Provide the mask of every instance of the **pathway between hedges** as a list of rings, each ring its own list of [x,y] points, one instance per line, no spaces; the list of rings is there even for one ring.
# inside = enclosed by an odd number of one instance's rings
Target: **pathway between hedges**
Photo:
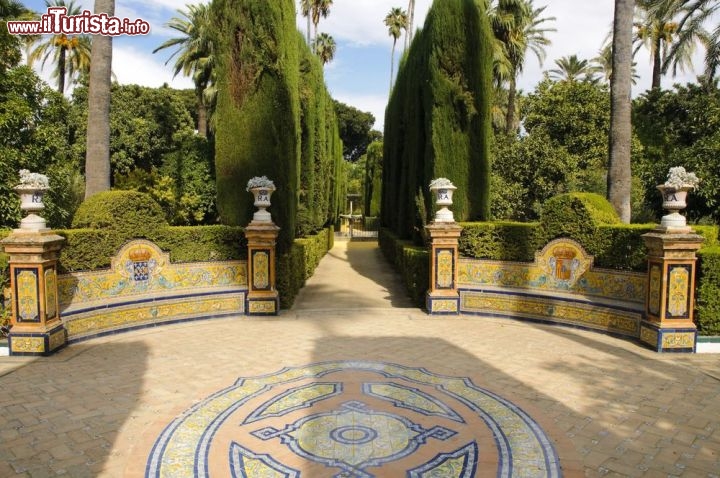
[[[336,238],[335,245],[323,259],[312,277],[308,280],[296,299],[292,311],[306,313],[312,311],[328,311],[375,308],[379,309],[396,308],[412,308],[413,304],[407,295],[398,274],[382,255],[377,242],[371,241],[351,241]]]

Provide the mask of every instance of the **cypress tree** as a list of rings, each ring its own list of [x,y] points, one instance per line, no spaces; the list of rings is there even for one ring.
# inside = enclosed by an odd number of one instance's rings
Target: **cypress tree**
[[[250,221],[254,210],[252,197],[244,188],[250,177],[264,175],[274,180],[277,190],[273,196],[270,210],[277,225],[281,227],[278,245],[279,253],[288,250],[295,235],[298,198],[300,151],[301,141],[299,83],[299,60],[293,0],[215,0],[216,17],[221,21],[218,50],[219,84],[218,88],[216,141],[217,205],[223,223],[234,225],[247,225]]]
[[[422,30],[415,38],[403,61],[386,111],[383,180],[382,223],[404,238],[412,237],[427,218],[418,217],[418,210],[433,210],[427,184],[435,177],[448,177],[457,187],[453,209],[457,220],[487,219],[489,215],[490,117],[491,96],[492,36],[483,0],[438,0],[433,3]]]

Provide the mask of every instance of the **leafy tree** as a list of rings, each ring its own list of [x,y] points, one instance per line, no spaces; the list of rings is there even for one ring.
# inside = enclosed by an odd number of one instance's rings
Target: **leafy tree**
[[[346,161],[355,162],[365,153],[368,146],[380,133],[371,129],[375,122],[375,118],[371,113],[363,111],[333,99],[334,106],[337,117],[340,137],[343,143],[343,156]]]
[[[63,34],[55,34],[47,37],[46,41],[42,42],[33,49],[28,56],[28,61],[31,65],[37,60],[42,58],[42,67],[46,64],[47,60],[52,57],[55,67],[53,71],[53,77],[58,79],[58,91],[64,94],[67,79],[74,81],[78,75],[87,74],[90,68],[90,54],[91,44],[90,37],[83,35],[76,35],[70,36]],[[68,1],[62,0],[45,0],[46,7],[65,7],[68,15],[77,15],[81,14],[81,8],[72,0]]]
[[[85,164],[86,180],[85,199],[99,192],[110,190],[110,95],[112,52],[112,36],[97,35],[93,42],[91,56],[91,64],[89,80],[88,105],[87,148]],[[94,14],[105,13],[109,16],[113,16],[115,9],[115,0],[95,0]]]
[[[395,7],[385,16],[384,22],[388,29],[389,34],[393,39],[393,45],[391,55],[390,87],[392,89],[394,73],[394,55],[397,42],[402,33],[402,30],[407,29],[408,25],[408,20],[407,13],[400,8]]]
[[[169,48],[177,48],[168,59],[166,63],[176,58],[174,66],[174,76],[181,72],[186,76],[190,76],[195,84],[197,105],[198,131],[201,136],[206,137],[208,131],[207,92],[214,82],[215,76],[214,70],[215,62],[215,57],[211,31],[213,27],[210,5],[206,4],[187,5],[187,11],[177,10],[183,18],[174,17],[165,25],[181,34],[181,36],[167,40],[153,51],[153,53]]]
[[[664,182],[670,167],[683,166],[689,171],[694,171],[701,179],[700,187],[689,198],[688,216],[692,219],[710,218],[716,223],[720,218],[720,123],[720,91],[716,84],[688,84],[684,86],[676,85],[673,90],[650,90],[636,100],[633,110],[633,123],[645,150],[644,156],[635,158],[633,167],[645,186],[653,208],[657,215],[661,215],[660,198],[654,187]]]
[[[632,68],[632,20],[634,5],[634,0],[615,0],[615,5],[613,31],[613,52],[611,88],[611,121],[609,139],[609,151],[607,185],[607,197],[623,222],[629,223],[631,219],[632,182],[631,163],[631,150],[632,136],[630,96],[631,92]]]
[[[70,146],[74,134],[73,123],[68,121],[69,105],[65,98],[45,85],[28,66],[18,66],[6,70],[0,70],[0,137],[5,138],[0,145],[0,220],[0,227],[16,227],[20,218],[19,201],[13,187],[18,182],[18,170],[26,169],[48,175],[51,188],[45,199],[46,209],[44,215],[51,227],[66,227],[83,191],[78,191],[80,180],[78,164],[72,160]]]
[[[606,87],[588,82],[553,82],[546,79],[539,84],[536,89],[525,101],[525,117],[523,123],[529,136],[541,135],[555,147],[560,147],[575,158],[570,165],[579,169],[573,189],[589,192],[603,192],[604,186],[599,186],[605,179],[604,174],[607,163],[610,110],[609,93]]]
[[[332,36],[326,33],[320,33],[315,39],[313,43],[313,49],[316,55],[319,57],[323,64],[326,64],[333,60],[336,52],[336,44]]]
[[[35,16],[30,10],[26,9],[22,3],[16,0],[0,0],[0,72],[18,65],[21,59],[21,47],[23,42],[23,38],[28,38],[15,35],[10,35],[7,29],[6,22],[10,20],[30,20]]]

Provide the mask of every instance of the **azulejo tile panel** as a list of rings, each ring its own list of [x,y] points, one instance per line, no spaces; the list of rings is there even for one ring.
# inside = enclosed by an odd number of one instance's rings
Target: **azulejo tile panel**
[[[593,268],[593,257],[587,254],[579,244],[569,239],[558,239],[549,243],[536,255],[534,263],[522,263],[460,258],[459,263],[459,289],[470,289],[490,286],[537,290],[549,292],[568,293],[638,303],[643,303],[646,296],[646,274]]]
[[[83,308],[96,305],[106,304],[110,301],[126,301],[134,298],[151,295],[159,296],[204,291],[215,289],[247,289],[247,261],[231,261],[171,264],[167,254],[163,253],[154,243],[144,240],[135,240],[125,245],[112,260],[112,268],[101,271],[72,273],[58,277],[58,291],[61,310]]]
[[[37,269],[25,269],[17,268],[15,271],[15,277],[18,314],[18,322],[40,322],[40,304]]]
[[[481,453],[483,470],[497,468],[497,477],[561,477],[562,471],[551,440],[530,416],[508,400],[475,385],[467,378],[438,375],[426,370],[379,362],[336,361],[284,369],[265,376],[243,378],[192,407],[167,425],[155,442],[146,464],[146,477],[241,476],[251,478],[277,477],[310,478],[325,476],[366,478],[378,476],[441,477],[469,478],[475,476]]]
[[[461,310],[465,312],[488,314],[497,314],[515,317],[522,317],[545,320],[574,325],[635,337],[639,335],[642,316],[641,310],[635,312],[609,308],[588,303],[557,300],[547,296],[535,296],[512,294],[502,290],[487,290],[485,291],[460,291],[461,303]]]

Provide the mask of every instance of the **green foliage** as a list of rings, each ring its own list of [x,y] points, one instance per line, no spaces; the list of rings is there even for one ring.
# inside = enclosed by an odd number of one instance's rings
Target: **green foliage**
[[[380,215],[380,208],[382,188],[383,145],[383,141],[374,141],[367,147],[367,151],[365,155],[364,202],[364,214],[367,216],[376,217]]]
[[[715,82],[704,85],[688,84],[684,86],[676,85],[672,91],[656,89],[648,91],[635,101],[633,111],[633,124],[645,150],[644,156],[634,157],[633,170],[645,186],[649,205],[658,217],[663,214],[661,206],[661,197],[655,186],[664,183],[670,167],[683,166],[689,171],[695,172],[702,181],[698,189],[688,196],[687,216],[692,222],[709,217],[714,223],[720,220],[720,138],[720,90]]]
[[[243,229],[229,226],[190,226],[180,227],[164,226],[154,230],[152,236],[147,238],[155,243],[164,251],[168,252],[172,262],[198,262],[243,259],[247,257],[247,246]],[[133,238],[123,238],[108,230],[88,229],[70,229],[54,231],[66,239],[60,258],[59,267],[62,272],[93,270],[110,267],[110,260],[124,244]]]
[[[363,112],[351,106],[333,99],[338,124],[340,137],[343,143],[343,156],[347,161],[354,162],[366,153],[368,146],[379,133],[371,130],[375,122],[375,118],[370,112]]]
[[[87,228],[111,232],[115,238],[122,242],[134,238],[146,238],[152,240],[156,235],[158,229],[168,225],[161,208],[149,195],[134,191],[121,191],[117,190],[98,193],[81,204],[74,217],[72,224],[73,228]]]
[[[389,229],[381,228],[378,235],[379,246],[386,259],[391,263],[400,274],[409,296],[418,307],[424,307],[425,301],[425,295],[429,287],[429,273],[430,256],[426,248],[413,245],[412,241],[402,240]]]
[[[9,286],[8,264],[9,256],[0,251],[0,298],[2,298],[2,292],[5,287]],[[0,229],[0,240],[1,240],[8,236],[12,231],[8,229]],[[0,299],[0,306],[2,301],[1,299]]]
[[[281,308],[286,309],[291,308],[298,293],[307,280],[313,273],[322,258],[332,246],[334,233],[332,228],[325,228],[316,235],[306,238],[296,239],[288,252],[278,255],[276,263],[276,284],[280,297]]]
[[[698,265],[699,271],[697,285],[696,321],[700,335],[720,335],[720,247],[716,246],[701,249],[698,253],[699,260]]]
[[[597,250],[587,247],[591,244],[599,226],[620,223],[619,217],[610,203],[602,196],[591,193],[567,193],[553,197],[544,204],[541,215],[541,241],[546,243],[553,239],[560,237],[569,237],[586,246],[591,254],[595,254]]]
[[[70,146],[75,126],[69,119],[69,104],[63,96],[44,85],[37,75],[26,65],[0,71],[0,136],[3,140],[0,144],[0,220],[0,226],[16,227],[20,219],[19,201],[13,187],[18,182],[18,170],[25,169],[48,175],[51,189],[45,198],[46,210],[43,215],[51,227],[61,227],[67,225],[81,195],[78,163],[72,161]]]
[[[421,226],[423,218],[417,217],[415,199],[418,189],[423,191],[427,212],[431,211],[431,200],[428,185],[433,178],[448,177],[457,187],[453,209],[456,219],[465,220],[489,217],[489,177],[491,124],[490,115],[491,97],[492,37],[483,2],[476,0],[444,0],[434,2],[427,16],[424,28],[416,35],[402,64],[386,111],[383,175],[382,223],[403,238],[411,238]]]
[[[488,222],[480,223],[461,223],[463,230],[459,242],[459,250],[462,255],[473,258],[525,262],[531,262],[534,258],[535,251],[544,244],[538,243],[538,223]]]
[[[215,14],[221,26],[218,44],[218,86],[216,156],[218,207],[222,222],[229,224],[247,224],[254,210],[251,196],[241,187],[253,176],[267,176],[274,180],[277,190],[273,196],[272,215],[281,230],[278,240],[278,251],[281,256],[291,251],[294,236],[311,233],[333,221],[340,205],[338,184],[340,179],[342,151],[333,104],[324,85],[321,64],[310,52],[295,26],[295,10],[291,0],[280,0],[276,2],[220,0],[215,4]]]

